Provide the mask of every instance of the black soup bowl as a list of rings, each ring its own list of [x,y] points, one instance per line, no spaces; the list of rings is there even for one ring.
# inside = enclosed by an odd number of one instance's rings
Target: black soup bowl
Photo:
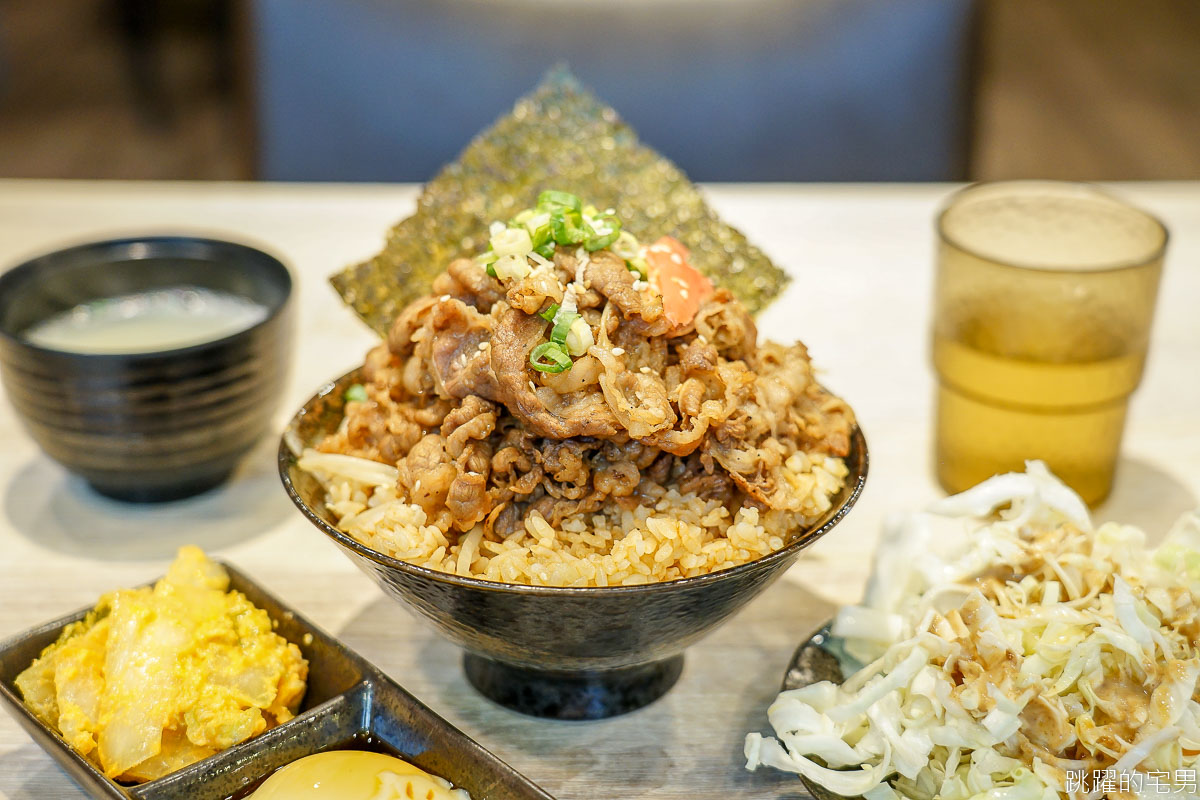
[[[252,247],[227,241],[179,236],[163,236],[95,242],[61,250],[27,261],[0,275],[0,374],[7,395],[28,432],[48,455],[105,495],[128,501],[162,501],[193,495],[220,484],[270,425],[287,373],[291,333],[289,302],[293,283],[289,271],[278,259]],[[252,300],[265,308],[265,319],[233,334],[186,347],[130,353],[81,353],[38,346],[23,335],[33,326],[64,311],[96,300],[176,287],[199,287]]]
[[[575,588],[516,585],[454,575],[410,564],[372,550],[338,529],[325,505],[322,485],[297,465],[298,454],[338,428],[343,415],[344,394],[350,386],[363,380],[359,369],[322,388],[291,420],[278,450],[280,474],[288,494],[304,515],[390,596],[418,611],[445,636],[465,649],[464,666],[469,681],[486,697],[525,714],[562,719],[596,719],[623,713],[653,702],[673,685],[682,670],[684,649],[709,633],[778,578],[806,547],[832,529],[849,511],[865,485],[868,463],[866,441],[857,426],[853,431],[846,482],[824,517],[808,528],[793,531],[782,549],[753,562],[699,577],[636,586]]]

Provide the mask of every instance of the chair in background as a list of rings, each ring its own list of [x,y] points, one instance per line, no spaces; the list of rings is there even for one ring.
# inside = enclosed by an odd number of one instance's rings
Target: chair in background
[[[252,50],[258,177],[275,180],[422,181],[459,153],[473,135],[503,113],[554,64],[562,62],[637,129],[643,140],[677,162],[693,179],[709,181],[939,180],[965,177],[973,10],[972,0],[251,0],[247,32]]]

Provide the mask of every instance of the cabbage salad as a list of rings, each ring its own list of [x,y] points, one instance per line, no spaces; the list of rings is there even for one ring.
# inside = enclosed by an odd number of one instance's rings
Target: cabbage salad
[[[744,744],[749,770],[765,765],[799,774],[837,794],[887,800],[895,798],[1021,800],[1071,798],[1196,796],[1200,749],[1200,706],[1197,702],[1200,649],[1200,514],[1185,514],[1158,548],[1148,550],[1142,530],[1111,522],[1093,530],[1085,503],[1038,462],[1030,461],[1025,472],[1002,475],[934,504],[927,512],[889,518],[862,605],[841,609],[830,631],[863,666],[840,685],[825,681],[781,693],[767,711],[775,738],[749,733]]]

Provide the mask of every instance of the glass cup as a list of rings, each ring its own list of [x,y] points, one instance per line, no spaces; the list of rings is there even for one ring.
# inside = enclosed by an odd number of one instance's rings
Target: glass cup
[[[995,474],[1022,469],[1025,459],[1041,459],[1092,506],[1110,492],[1129,400],[1142,375],[1167,239],[1166,229],[1158,220],[1091,185],[1048,181],[1011,181],[971,185],[952,196],[937,220],[938,250],[933,333],[933,361],[938,379],[936,433],[937,477],[945,490],[958,493]]]

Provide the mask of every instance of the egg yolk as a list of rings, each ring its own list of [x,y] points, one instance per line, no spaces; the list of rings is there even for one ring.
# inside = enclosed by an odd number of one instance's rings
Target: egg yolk
[[[465,792],[453,789],[448,781],[431,775],[400,759],[384,754],[365,751],[348,750],[324,752],[308,756],[284,767],[275,773],[254,792],[250,800],[469,800]]]

